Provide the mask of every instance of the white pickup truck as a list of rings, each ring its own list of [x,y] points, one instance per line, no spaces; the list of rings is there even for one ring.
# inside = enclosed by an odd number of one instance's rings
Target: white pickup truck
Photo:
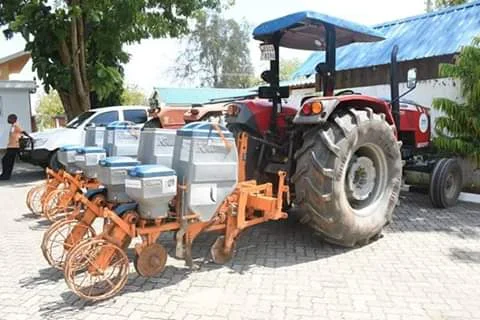
[[[85,138],[85,131],[88,126],[105,126],[114,121],[129,121],[138,124],[144,124],[148,119],[147,106],[113,106],[91,110],[81,114],[69,122],[65,128],[48,129],[44,131],[33,133],[31,135],[33,139],[33,146],[31,140],[25,138],[21,140],[21,146],[20,157],[23,161],[42,166],[49,166],[53,168],[60,168],[56,153],[59,148],[64,145],[83,145]]]

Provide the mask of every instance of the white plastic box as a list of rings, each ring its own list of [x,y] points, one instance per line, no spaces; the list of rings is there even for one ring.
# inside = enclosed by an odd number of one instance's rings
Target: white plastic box
[[[77,153],[75,156],[75,165],[83,172],[86,177],[92,179],[97,178],[98,174],[98,164],[100,160],[104,160],[106,157],[106,153],[103,148],[95,147],[83,147],[77,149]]]
[[[98,176],[98,180],[107,188],[107,200],[116,203],[121,203],[130,202],[131,200],[125,192],[125,180],[128,175],[128,171],[140,163],[133,158],[127,157],[110,157],[99,161]]]
[[[168,204],[176,194],[177,188],[177,178],[174,170],[162,165],[140,165],[129,171],[127,179],[125,181],[125,188],[127,195],[138,203],[138,212],[145,218],[154,219],[165,215],[169,209]]]

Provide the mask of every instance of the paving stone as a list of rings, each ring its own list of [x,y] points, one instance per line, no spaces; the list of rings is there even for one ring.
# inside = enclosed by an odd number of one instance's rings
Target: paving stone
[[[383,238],[365,247],[352,249],[345,249],[322,242],[305,226],[287,221],[271,222],[248,230],[242,234],[237,245],[237,254],[228,265],[218,266],[208,262],[210,246],[216,235],[203,235],[196,240],[193,250],[194,257],[202,262],[200,270],[192,272],[179,260],[169,257],[165,274],[149,279],[137,276],[132,266],[127,286],[117,297],[102,303],[85,303],[72,294],[65,282],[61,272],[48,266],[40,251],[40,242],[47,225],[43,220],[31,218],[25,205],[25,196],[33,181],[26,179],[20,183],[0,184],[0,197],[2,222],[0,226],[0,268],[0,319],[79,319],[83,320],[110,319],[176,319],[183,320],[220,319],[472,319],[480,317],[480,218],[480,206],[460,202],[456,207],[443,210],[433,209],[426,195],[403,192],[401,205],[397,207],[392,224],[386,228]],[[171,254],[175,246],[169,234],[159,238]]]

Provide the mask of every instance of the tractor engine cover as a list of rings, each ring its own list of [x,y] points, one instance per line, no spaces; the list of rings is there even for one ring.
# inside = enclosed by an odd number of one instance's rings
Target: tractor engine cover
[[[179,183],[186,185],[184,203],[187,214],[197,214],[202,221],[209,220],[221,204],[234,189],[238,181],[238,158],[234,135],[224,127],[215,124],[203,122],[195,122],[177,130],[173,162],[173,168],[177,174]]]

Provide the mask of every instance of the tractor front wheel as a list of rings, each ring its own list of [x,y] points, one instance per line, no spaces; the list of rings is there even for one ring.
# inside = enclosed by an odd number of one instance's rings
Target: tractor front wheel
[[[389,223],[398,200],[401,185],[402,167],[400,145],[397,141],[393,127],[386,122],[383,115],[374,113],[370,108],[361,109],[349,108],[331,116],[328,122],[305,133],[303,146],[296,152],[297,168],[292,180],[295,184],[296,201],[303,215],[301,221],[308,224],[328,242],[348,247],[367,244],[381,233],[383,227]]]
[[[437,162],[432,172],[429,187],[429,194],[432,204],[437,208],[447,208],[455,205],[457,201],[463,185],[463,175],[461,167],[458,161],[452,158],[448,159],[443,158]]]

